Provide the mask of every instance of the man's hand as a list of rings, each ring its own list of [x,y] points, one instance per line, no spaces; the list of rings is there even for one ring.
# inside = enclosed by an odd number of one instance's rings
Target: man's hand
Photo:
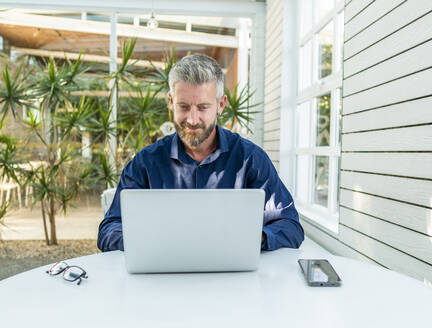
[[[266,235],[263,231],[262,233],[262,240],[261,244],[263,245],[265,243],[266,239]]]

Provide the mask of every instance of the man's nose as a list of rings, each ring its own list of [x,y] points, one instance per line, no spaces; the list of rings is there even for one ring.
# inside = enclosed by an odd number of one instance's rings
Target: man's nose
[[[192,108],[189,113],[187,122],[191,125],[195,125],[199,123],[199,113],[197,108]]]

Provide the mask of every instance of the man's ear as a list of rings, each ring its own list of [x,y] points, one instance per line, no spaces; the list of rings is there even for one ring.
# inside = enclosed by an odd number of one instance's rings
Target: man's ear
[[[219,115],[217,116],[221,115],[225,108],[227,101],[227,96],[224,94],[220,99],[219,101],[217,114]]]
[[[172,92],[168,92],[167,97],[168,95],[169,103],[169,107],[172,112],[174,108],[173,101],[173,97],[171,93]]]

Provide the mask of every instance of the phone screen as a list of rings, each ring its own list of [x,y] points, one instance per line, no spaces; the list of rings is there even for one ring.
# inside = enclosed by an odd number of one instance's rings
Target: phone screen
[[[298,262],[303,272],[307,282],[311,286],[341,286],[341,280],[337,273],[328,261],[323,259],[318,260],[314,259],[299,259]]]

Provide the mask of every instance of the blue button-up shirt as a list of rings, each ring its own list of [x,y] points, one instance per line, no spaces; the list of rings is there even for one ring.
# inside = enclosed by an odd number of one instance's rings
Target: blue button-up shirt
[[[265,152],[258,146],[234,133],[217,126],[218,148],[201,162],[192,159],[185,151],[184,146],[176,133],[165,137],[153,144],[142,149],[128,164],[123,170],[112,204],[99,227],[98,240],[98,246],[101,251],[123,250],[123,244],[120,199],[120,190],[125,189],[202,189],[259,188],[265,190],[265,203],[263,223],[263,231],[267,237],[261,248],[265,250],[273,250],[283,247],[298,248],[304,239],[304,232],[299,222],[299,218],[292,197],[280,179],[271,161]]]

